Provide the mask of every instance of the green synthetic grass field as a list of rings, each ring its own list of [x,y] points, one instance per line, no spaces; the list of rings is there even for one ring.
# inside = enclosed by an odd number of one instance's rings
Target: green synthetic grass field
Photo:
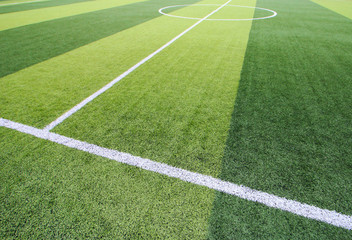
[[[75,113],[53,128],[51,132],[106,148],[123,152],[193,172],[199,173],[274,195],[350,216],[349,227],[352,224],[352,0],[233,0],[227,4],[251,7],[225,6],[208,18],[222,21],[203,21]],[[183,0],[93,0],[53,0],[14,4],[19,1],[0,1],[0,239],[93,238],[120,239],[351,239],[352,231],[218,191],[74,149],[1,126],[1,118],[42,129],[72,108],[197,22],[197,18],[203,18],[226,2],[218,0],[189,1]],[[249,19],[267,16],[273,13],[253,7],[272,9],[278,14],[273,18],[251,21],[225,21],[233,18]],[[158,9],[175,5],[181,6],[166,9],[165,13],[187,18],[176,18],[159,14]]]

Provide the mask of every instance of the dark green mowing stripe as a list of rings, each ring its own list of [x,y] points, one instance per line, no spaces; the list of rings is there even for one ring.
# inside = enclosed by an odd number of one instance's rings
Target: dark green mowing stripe
[[[343,228],[339,228],[331,225],[292,214],[281,210],[270,208],[261,204],[245,200],[223,193],[216,193],[216,200],[214,203],[210,223],[208,240],[240,240],[261,239],[265,240],[272,239],[315,239],[319,240],[344,239],[351,239],[352,235],[352,231]]]
[[[29,3],[4,6],[0,6],[0,14],[16,12],[22,11],[31,10],[49,7],[59,6],[66,5],[74,3],[82,2],[87,1],[93,1],[91,0],[48,0],[50,1],[37,2]]]
[[[6,30],[0,32],[0,77],[2,77],[56,56],[90,43],[132,27],[160,16],[158,9],[168,4],[162,0],[150,0],[148,1],[131,4],[94,12],[67,17],[59,19]],[[175,0],[172,4],[190,4],[198,0]]]
[[[272,19],[253,22],[230,128],[222,166],[221,178],[239,184],[298,201],[352,215],[352,66],[352,21],[308,0],[258,0],[257,6],[272,9],[278,12],[278,16]],[[276,210],[249,203],[218,192],[215,202],[210,224],[210,239],[304,238],[317,239],[346,238],[351,237],[352,232],[309,220]]]

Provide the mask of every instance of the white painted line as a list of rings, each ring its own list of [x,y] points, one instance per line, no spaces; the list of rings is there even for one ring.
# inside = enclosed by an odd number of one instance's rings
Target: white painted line
[[[233,0],[230,0],[225,3],[203,18],[198,21],[190,27],[181,33],[151,54],[142,60],[122,74],[112,81],[96,92],[88,97],[68,111],[58,118],[45,127],[44,130],[49,131],[53,129],[56,126],[75,113],[87,104],[103,93],[114,85],[139,67],[157,54],[163,50],[188,32],[206,19],[218,11],[232,1]]]
[[[259,20],[271,18],[277,16],[277,12],[274,11],[269,9],[264,8],[247,6],[237,5],[228,5],[225,7],[233,7],[248,8],[257,9],[270,12],[273,14],[268,16],[258,18],[238,19],[205,19],[208,21],[246,21]],[[176,15],[168,14],[163,12],[163,10],[171,8],[189,6],[219,6],[219,4],[187,4],[185,5],[176,5],[164,7],[159,9],[159,13],[167,16],[172,17],[186,19],[191,19],[198,20],[201,18],[192,17],[188,17]]]
[[[350,230],[352,230],[352,216],[345,215],[332,210],[323,209],[303,203],[277,196],[225,181],[209,176],[170,166],[162,163],[156,162],[129,154],[91,144],[40,129],[18,123],[8,120],[0,118],[0,126],[15,130],[24,133],[69,147],[113,160],[122,163],[141,168],[145,170],[150,171],[191,183],[202,186],[239,197],[243,199],[260,203],[270,207],[293,213],[297,215],[316,220]]]
[[[5,6],[13,5],[24,4],[38,2],[49,1],[47,0],[37,0],[33,1],[21,2],[11,3],[5,4],[1,4],[0,7]]]

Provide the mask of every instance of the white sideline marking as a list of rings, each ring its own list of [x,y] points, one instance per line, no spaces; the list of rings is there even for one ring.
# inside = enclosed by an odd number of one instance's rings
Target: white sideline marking
[[[129,154],[91,144],[40,129],[18,123],[8,120],[0,118],[0,126],[4,127],[35,136],[35,137],[51,141],[68,147],[86,152],[133,166],[181,180],[187,182],[202,186],[239,197],[243,199],[260,203],[264,205],[293,213],[297,215],[316,220],[350,230],[352,230],[352,216],[345,215],[332,210],[323,209],[303,203],[270,194],[232,183],[228,182],[209,176],[170,166],[163,163],[156,162]]]
[[[49,1],[47,0],[36,0],[34,1],[21,2],[11,3],[5,4],[1,4],[0,7],[5,6],[14,5],[23,4],[37,2]]]
[[[185,34],[202,22],[215,13],[232,1],[233,0],[230,0],[225,3],[203,18],[198,21],[190,27],[181,33],[151,54],[142,60],[122,74],[109,83],[99,90],[85,99],[81,102],[68,111],[58,118],[45,127],[44,130],[49,131],[69,117],[101,94],[103,93],[110,88],[115,84],[135,70],[140,66],[146,62],[160,52],[170,45]]]

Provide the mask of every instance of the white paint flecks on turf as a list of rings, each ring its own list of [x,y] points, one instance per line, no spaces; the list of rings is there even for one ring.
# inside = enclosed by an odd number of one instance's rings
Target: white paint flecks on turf
[[[260,203],[270,207],[276,208],[308,218],[313,219],[347,229],[352,230],[352,216],[345,215],[331,210],[323,209],[317,207],[280,197],[243,186],[228,182],[209,176],[174,167],[168,165],[114,150],[105,148],[67,137],[40,129],[18,123],[8,120],[0,118],[0,126],[15,130],[24,133],[69,147],[113,160],[150,171],[191,183],[202,186],[239,197],[243,199]]]
[[[237,5],[227,5],[227,7],[233,7],[248,8],[252,8],[267,11],[272,13],[272,15],[267,16],[258,18],[238,19],[205,19],[208,21],[244,21],[259,20],[271,18],[277,16],[277,12],[274,11],[269,9],[264,8],[247,6]],[[164,13],[163,10],[176,7],[193,6],[218,6],[218,4],[188,4],[186,5],[179,5],[169,6],[159,9],[159,13],[171,17],[187,19],[192,19],[197,20],[201,18],[187,17],[181,16]]]
[[[140,66],[169,46],[178,39],[184,35],[198,25],[209,17],[217,12],[233,0],[230,0],[225,3],[219,7],[203,18],[201,19],[171,40],[151,54],[142,60],[122,74],[112,81],[96,92],[88,97],[68,111],[48,125],[44,128],[44,130],[49,131],[53,129],[53,128],[75,113],[87,104],[103,93],[125,77],[135,70]]]

